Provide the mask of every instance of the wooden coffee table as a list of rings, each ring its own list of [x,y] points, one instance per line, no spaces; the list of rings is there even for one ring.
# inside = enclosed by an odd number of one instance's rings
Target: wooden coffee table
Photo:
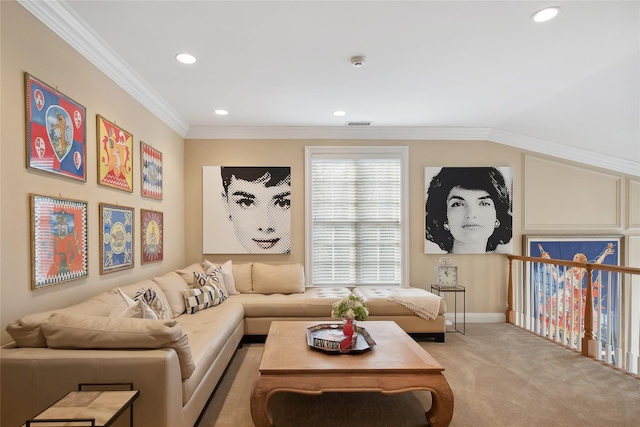
[[[366,321],[357,323],[368,331],[376,344],[372,350],[357,354],[329,354],[309,348],[306,337],[306,328],[322,322],[312,321],[272,321],[251,397],[251,413],[255,427],[272,426],[273,421],[268,409],[268,402],[273,393],[286,391],[308,394],[320,394],[324,392],[355,392],[368,391],[389,394],[421,390],[431,391],[433,405],[425,415],[431,427],[448,426],[453,416],[454,398],[450,387],[443,374],[444,368],[393,321]]]

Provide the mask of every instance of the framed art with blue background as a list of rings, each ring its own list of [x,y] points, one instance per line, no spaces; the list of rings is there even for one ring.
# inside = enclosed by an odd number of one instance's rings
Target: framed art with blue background
[[[587,288],[587,279],[584,268],[559,266],[540,263],[531,263],[531,268],[525,270],[525,279],[533,293],[532,299],[534,318],[539,320],[543,325],[556,320],[546,318],[550,308],[554,318],[558,317],[561,336],[565,339],[572,335],[579,336],[580,330],[577,323],[579,318],[569,307],[579,307],[579,300],[585,301]],[[525,256],[577,262],[619,266],[622,258],[623,236],[540,236],[528,235],[523,237]],[[609,274],[605,271],[594,270],[592,279],[594,312],[600,314],[600,327],[606,328],[607,318],[616,319],[618,314],[618,305],[620,286],[618,274]],[[573,331],[570,330],[572,317],[574,321]],[[617,322],[612,321],[611,327],[616,328]]]
[[[105,274],[134,267],[134,221],[135,213],[134,208],[122,206],[100,203],[100,274]]]
[[[26,104],[26,124],[27,168],[51,173],[79,180],[86,181],[86,108],[77,102],[29,74],[25,72]]]

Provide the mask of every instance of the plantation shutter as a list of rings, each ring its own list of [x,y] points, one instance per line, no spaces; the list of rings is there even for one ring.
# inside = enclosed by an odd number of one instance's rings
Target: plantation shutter
[[[311,160],[312,176],[311,195],[312,222],[311,243],[312,281],[314,285],[400,285],[402,274],[402,238],[401,223],[402,165],[400,157],[391,155],[387,158],[359,156],[337,158],[314,156]]]

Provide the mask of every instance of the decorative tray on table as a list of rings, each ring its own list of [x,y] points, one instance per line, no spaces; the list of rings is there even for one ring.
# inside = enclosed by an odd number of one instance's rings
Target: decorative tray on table
[[[343,333],[342,326],[336,323],[330,324],[319,324],[307,328],[307,337],[308,345],[313,349],[331,353],[361,353],[372,349],[376,344],[366,329],[356,325],[356,333],[357,337],[347,348],[341,348],[340,343],[347,338]]]

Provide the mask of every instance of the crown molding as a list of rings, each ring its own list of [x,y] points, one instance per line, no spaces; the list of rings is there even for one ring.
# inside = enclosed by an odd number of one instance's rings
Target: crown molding
[[[405,140],[486,140],[491,132],[491,128],[441,127],[355,127],[339,126],[307,127],[303,126],[297,127],[276,126],[272,127],[221,127],[191,126],[185,139],[321,139],[351,139],[388,140],[392,139]]]
[[[530,137],[498,129],[492,129],[487,140],[509,146],[526,150],[536,153],[543,154],[605,169],[619,172],[635,176],[640,176],[640,162],[616,157],[590,151],[579,148]]]
[[[177,133],[184,138],[188,130],[189,124],[169,105],[107,44],[63,1],[16,0],[24,7],[117,84]]]

